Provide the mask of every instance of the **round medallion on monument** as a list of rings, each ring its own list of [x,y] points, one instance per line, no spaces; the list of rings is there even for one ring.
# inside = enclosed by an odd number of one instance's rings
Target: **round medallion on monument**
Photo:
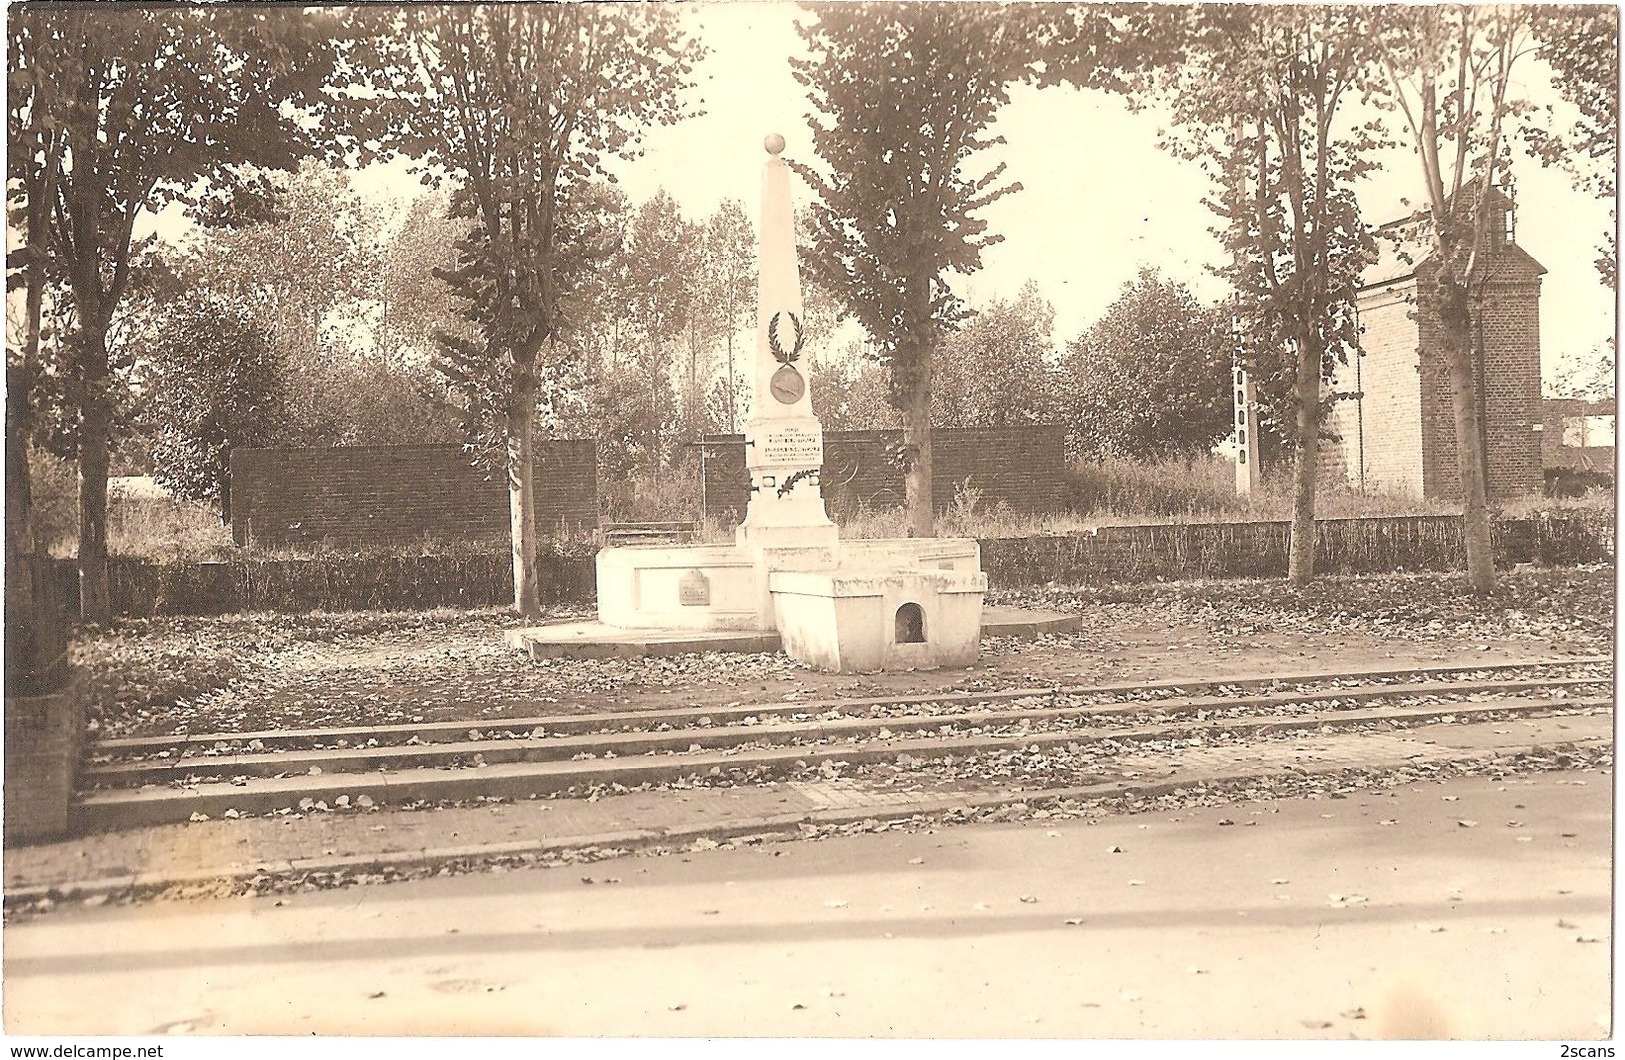
[[[770,392],[782,404],[792,404],[799,400],[805,391],[805,383],[798,371],[789,364],[784,364],[770,377]]]

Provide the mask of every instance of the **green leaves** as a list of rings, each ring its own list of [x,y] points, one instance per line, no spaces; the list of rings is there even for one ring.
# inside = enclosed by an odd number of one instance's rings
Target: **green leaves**
[[[477,449],[494,455],[496,436],[529,433],[531,411],[512,408],[515,394],[572,370],[558,359],[572,294],[593,286],[598,262],[614,247],[603,240],[605,157],[632,153],[645,125],[670,123],[683,114],[677,98],[700,51],[682,38],[669,11],[656,7],[608,5],[472,5],[401,10],[397,35],[365,58],[366,93],[350,106],[376,131],[381,148],[445,168],[453,184],[447,208],[449,216],[468,225],[451,264],[437,271],[474,335],[444,335],[437,364]]]
[[[1035,283],[1029,281],[1014,300],[993,300],[945,340],[933,367],[933,422],[943,426],[1005,426],[1023,423],[1054,423],[1063,415],[1061,389],[1067,382],[1052,364],[1054,308],[1041,296]]]

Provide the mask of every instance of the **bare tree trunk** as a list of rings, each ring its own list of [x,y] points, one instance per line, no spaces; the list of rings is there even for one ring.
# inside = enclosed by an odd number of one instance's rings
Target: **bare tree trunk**
[[[1295,402],[1297,406],[1297,432],[1299,444],[1295,469],[1288,576],[1290,585],[1304,587],[1313,579],[1317,536],[1315,517],[1320,409],[1319,400],[1320,368],[1319,359],[1305,342],[1299,348],[1295,385]]]
[[[905,498],[909,537],[934,537],[933,485],[933,461],[931,427],[931,351],[925,350],[918,358],[913,379],[907,393],[906,407],[902,410],[903,442],[905,457]]]
[[[5,408],[5,534],[7,559],[35,553],[35,546],[32,519],[31,469],[29,451],[32,434],[32,399],[30,391],[30,379],[33,360],[27,352],[37,347],[37,315],[34,319],[35,340],[31,343],[25,339],[25,357],[22,365],[8,365]],[[34,301],[32,290],[28,300]]]
[[[541,614],[536,566],[536,535],[533,498],[533,437],[535,414],[536,383],[534,375],[526,368],[518,373],[510,405],[507,449],[515,611],[527,619],[539,618]]]
[[[39,645],[41,618],[36,613],[33,556],[35,552],[31,518],[31,484],[28,448],[30,437],[26,370],[7,365],[5,464],[5,566],[4,589],[6,684],[7,695],[22,687],[41,664]]]
[[[78,461],[79,528],[78,553],[81,620],[88,623],[105,623],[111,619],[107,532],[107,480],[109,461],[108,453],[111,413],[106,371],[105,330],[87,329],[80,337],[92,348],[84,352],[90,362],[83,385]]]
[[[1467,576],[1470,590],[1481,595],[1494,591],[1496,584],[1484,458],[1483,433],[1474,377],[1469,296],[1464,286],[1445,275],[1438,280],[1442,337],[1451,388],[1456,434],[1457,452],[1463,495]]]
[[[18,378],[21,373],[8,366],[6,412],[5,469],[5,533],[7,558],[32,554],[34,550],[32,519],[31,472],[28,453],[30,436],[27,420],[25,387]]]

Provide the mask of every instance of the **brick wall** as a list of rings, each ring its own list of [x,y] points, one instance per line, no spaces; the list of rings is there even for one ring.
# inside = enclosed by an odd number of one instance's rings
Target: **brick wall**
[[[1449,501],[1461,498],[1453,399],[1437,313],[1429,298],[1431,266],[1425,261],[1414,274],[1364,289],[1360,298],[1363,356],[1357,369],[1340,373],[1336,386],[1364,393],[1364,398],[1334,405],[1332,424],[1341,436],[1336,444],[1347,479],[1357,487],[1363,463],[1366,488]],[[1489,497],[1496,500],[1540,492],[1542,484],[1539,421],[1540,352],[1539,301],[1541,266],[1509,243],[1491,261],[1476,325],[1483,355],[1479,383]],[[1347,380],[1357,371],[1358,385],[1350,388]]]
[[[1591,400],[1587,399],[1543,399],[1541,403],[1543,427],[1541,434],[1542,465],[1548,468],[1569,468],[1612,472],[1615,464],[1616,446],[1610,445],[1586,444],[1579,447],[1568,443],[1568,420],[1595,417],[1616,417],[1616,403],[1614,399]]]
[[[1534,428],[1540,417],[1539,277],[1533,262],[1510,257],[1497,258],[1487,280],[1477,322],[1483,358],[1478,381],[1485,447],[1487,492],[1492,501],[1541,492],[1540,438]],[[1419,312],[1422,340],[1424,422],[1423,456],[1426,497],[1458,501],[1461,495],[1453,400],[1436,313],[1425,302]]]
[[[505,540],[509,533],[508,492],[502,477],[473,468],[458,445],[235,449],[231,458],[231,517],[234,542],[272,545],[352,541],[401,542],[430,538],[442,540]],[[597,524],[596,447],[593,441],[538,440],[534,462],[535,515],[540,533]]]
[[[985,509],[1002,502],[1020,512],[1045,512],[1059,510],[1065,503],[1064,426],[1023,426],[1007,428],[938,428],[933,430],[933,505],[941,511],[953,502],[957,491],[979,490],[978,509]],[[864,508],[897,507],[904,502],[904,477],[898,459],[902,436],[899,430],[825,431],[825,461],[819,480],[827,511],[838,519]],[[743,435],[707,436],[704,481],[706,511],[711,514],[729,513],[742,518],[749,495],[749,481],[745,472]]]

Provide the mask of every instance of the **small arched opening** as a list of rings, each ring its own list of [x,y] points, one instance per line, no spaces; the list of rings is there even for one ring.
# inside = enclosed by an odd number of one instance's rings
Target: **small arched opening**
[[[924,617],[923,610],[919,604],[910,602],[900,606],[895,614],[894,635],[894,643],[925,643]]]

